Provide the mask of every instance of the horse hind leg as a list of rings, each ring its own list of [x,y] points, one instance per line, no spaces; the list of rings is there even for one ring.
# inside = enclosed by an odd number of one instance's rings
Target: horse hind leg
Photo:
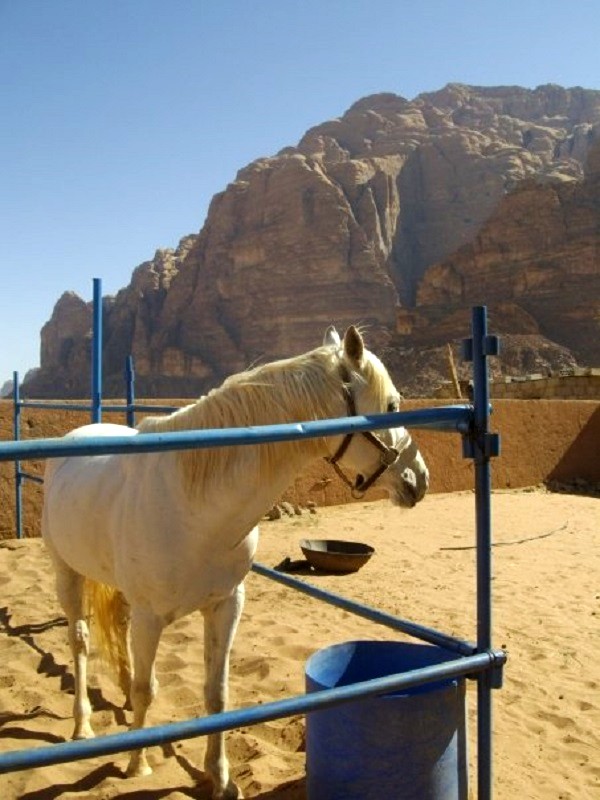
[[[117,672],[119,685],[125,697],[125,707],[131,709],[132,669],[131,640],[131,611],[129,606],[123,595],[119,592],[119,598],[118,607],[116,615],[116,630],[119,643],[118,650],[118,655]]]
[[[229,657],[232,644],[244,603],[244,585],[240,584],[232,595],[204,613],[205,708],[208,714],[216,714],[225,710],[228,696]],[[213,800],[236,800],[243,797],[241,792],[229,775],[229,765],[225,748],[225,738],[223,732],[208,735],[205,759],[205,769],[213,783]]]
[[[87,689],[87,664],[90,647],[90,637],[89,628],[85,617],[83,596],[84,578],[69,567],[54,554],[57,595],[68,621],[68,635],[74,664],[75,693],[73,706],[74,726],[73,739],[84,739],[91,738],[95,735],[90,724],[91,710]]]
[[[131,683],[131,701],[133,712],[132,730],[144,728],[147,711],[158,690],[158,684],[155,674],[155,659],[162,628],[162,623],[154,614],[134,609],[131,618],[131,649],[133,661],[133,677]],[[146,748],[132,752],[127,770],[128,776],[143,776],[151,774],[152,770],[146,758]]]

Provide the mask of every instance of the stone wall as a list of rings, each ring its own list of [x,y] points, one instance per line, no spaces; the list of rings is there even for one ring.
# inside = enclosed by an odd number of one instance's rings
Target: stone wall
[[[491,394],[493,398],[534,399],[600,399],[600,368],[595,368],[575,370],[574,374],[545,376],[538,374],[529,375],[522,378],[506,378],[502,381],[494,381],[491,387]]]
[[[489,388],[492,399],[558,399],[581,400],[600,400],[600,368],[578,368],[566,374],[555,374],[548,376],[540,374],[532,374],[521,377],[506,377],[494,380]],[[436,397],[450,399],[455,397],[455,393],[452,383],[448,381],[441,385],[436,393]],[[465,396],[468,396],[468,386],[463,386]]]

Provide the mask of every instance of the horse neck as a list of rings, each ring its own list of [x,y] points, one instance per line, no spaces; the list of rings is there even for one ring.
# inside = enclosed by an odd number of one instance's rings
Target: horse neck
[[[310,353],[303,359],[292,359],[268,365],[230,378],[219,388],[214,390],[191,406],[179,410],[163,423],[166,429],[179,430],[219,427],[240,427],[282,423],[324,418],[340,410],[342,397],[339,375],[329,369]],[[156,428],[163,426],[158,422]]]
[[[319,359],[315,350],[309,357],[276,363],[232,378],[193,405],[180,410],[169,417],[146,420],[139,426],[141,431],[180,430],[242,427],[302,421],[337,416],[344,411],[339,377],[323,357]],[[307,464],[328,453],[324,438],[250,446],[228,447],[178,452],[187,485],[205,495],[214,486],[229,483],[239,491],[244,484],[251,492],[251,486],[268,486],[280,494]]]

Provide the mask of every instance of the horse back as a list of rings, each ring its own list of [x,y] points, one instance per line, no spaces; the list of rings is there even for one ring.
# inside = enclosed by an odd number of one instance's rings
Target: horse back
[[[76,571],[99,580],[106,580],[112,576],[114,557],[112,550],[110,533],[121,510],[124,485],[128,483],[128,473],[131,469],[124,456],[114,455],[72,456],[47,460],[44,478],[44,504],[42,522],[42,536],[54,552]],[[65,439],[106,436],[132,436],[137,434],[136,430],[121,425],[97,423],[80,427],[66,434]]]

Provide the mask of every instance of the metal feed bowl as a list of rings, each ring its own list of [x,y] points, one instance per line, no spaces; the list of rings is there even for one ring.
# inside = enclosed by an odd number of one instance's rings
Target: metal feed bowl
[[[316,569],[329,572],[342,573],[349,573],[357,571],[369,560],[375,551],[373,547],[363,543],[337,540],[302,539],[300,543],[300,547],[309,564]]]

